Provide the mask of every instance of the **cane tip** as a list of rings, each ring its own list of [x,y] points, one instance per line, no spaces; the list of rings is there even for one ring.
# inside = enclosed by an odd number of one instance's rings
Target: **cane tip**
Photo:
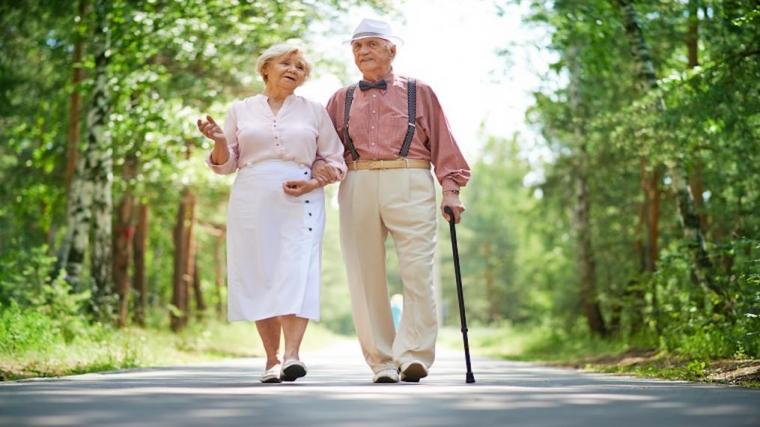
[[[476,382],[473,373],[467,373],[466,376],[466,383],[474,383]]]

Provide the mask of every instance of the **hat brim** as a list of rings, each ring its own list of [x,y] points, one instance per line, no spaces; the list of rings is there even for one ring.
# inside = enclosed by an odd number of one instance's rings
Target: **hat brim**
[[[343,42],[349,44],[354,41],[359,40],[370,38],[380,38],[388,41],[396,45],[403,45],[404,41],[399,37],[395,36],[391,36],[376,34],[366,34],[368,35],[363,35],[349,39]]]

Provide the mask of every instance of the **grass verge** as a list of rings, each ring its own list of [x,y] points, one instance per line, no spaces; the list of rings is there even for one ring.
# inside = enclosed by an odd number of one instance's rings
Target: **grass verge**
[[[254,325],[246,322],[229,323],[224,321],[208,319],[194,323],[181,333],[175,334],[162,327],[145,329],[132,327],[121,329],[100,325],[89,325],[70,340],[52,339],[39,345],[30,345],[0,352],[0,380],[6,381],[34,377],[49,377],[130,368],[184,364],[233,357],[262,357],[264,352]],[[336,336],[318,324],[310,324],[301,347],[315,349],[329,344]]]
[[[475,326],[470,328],[468,335],[472,355],[510,360],[529,361],[555,366],[567,367],[589,371],[630,375],[641,377],[706,382],[736,385],[752,388],[760,388],[760,360],[741,357],[714,359],[692,357],[664,352],[642,345],[626,343],[619,340],[569,336],[542,329],[523,330],[506,325],[495,326]],[[453,328],[443,328],[440,335],[440,344],[458,350],[462,348],[461,331]]]

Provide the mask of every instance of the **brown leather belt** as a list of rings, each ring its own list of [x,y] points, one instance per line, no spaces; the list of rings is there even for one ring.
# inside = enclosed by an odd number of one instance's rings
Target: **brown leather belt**
[[[397,159],[393,160],[359,160],[347,163],[348,170],[371,170],[394,169],[407,168],[426,169],[430,169],[430,162],[425,160],[405,159]]]

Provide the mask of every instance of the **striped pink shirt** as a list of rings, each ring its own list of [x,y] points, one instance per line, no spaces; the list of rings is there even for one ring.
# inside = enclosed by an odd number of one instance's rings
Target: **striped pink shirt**
[[[354,92],[354,98],[350,112],[349,133],[361,160],[389,160],[396,159],[405,137],[408,125],[407,85],[408,78],[390,73],[383,78],[387,83],[387,89],[370,89],[362,92],[357,86]],[[470,169],[457,145],[437,97],[429,85],[417,80],[416,87],[416,129],[407,158],[431,161],[443,190],[456,190],[466,185],[470,177]],[[345,100],[347,88],[342,88],[331,97],[326,108],[341,140],[343,136]],[[347,147],[343,152],[347,163],[354,161]]]

